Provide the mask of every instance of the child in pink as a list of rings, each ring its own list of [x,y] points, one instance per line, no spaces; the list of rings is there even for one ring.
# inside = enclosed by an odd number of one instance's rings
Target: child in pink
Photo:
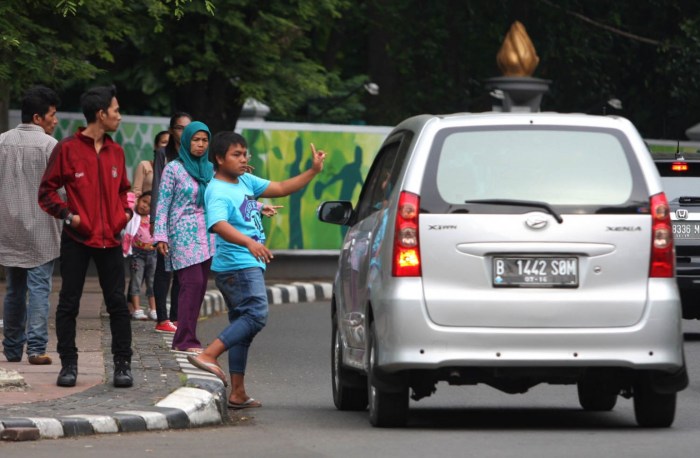
[[[141,194],[135,204],[135,214],[129,225],[124,236],[125,240],[131,238],[130,249],[131,249],[130,264],[129,301],[132,306],[132,318],[137,319],[156,319],[155,302],[153,290],[153,283],[157,258],[152,236],[149,229],[150,219],[150,207],[151,191],[146,191]],[[146,296],[148,297],[149,309],[147,316],[141,308],[140,302],[141,284],[145,281],[146,285]]]

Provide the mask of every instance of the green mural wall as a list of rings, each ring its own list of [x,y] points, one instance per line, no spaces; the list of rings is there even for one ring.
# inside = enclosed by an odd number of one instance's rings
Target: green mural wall
[[[255,175],[275,181],[282,181],[309,168],[311,159],[311,143],[327,153],[324,169],[306,188],[286,198],[272,199],[262,199],[265,203],[284,206],[274,218],[263,218],[269,247],[273,249],[340,249],[344,232],[342,227],[319,222],[316,216],[316,209],[321,202],[327,200],[347,200],[356,202],[372,161],[386,134],[354,132],[332,132],[288,130],[242,129],[241,133],[249,143],[249,151],[252,155],[251,163],[255,168]]]
[[[262,199],[265,203],[284,206],[274,218],[263,218],[268,247],[275,250],[299,249],[336,250],[340,248],[344,234],[344,228],[319,222],[316,216],[316,209],[321,202],[327,200],[348,200],[355,203],[374,156],[391,128],[254,122],[239,121],[237,131],[248,140],[255,175],[275,181],[281,181],[304,171],[310,166],[311,154],[310,143],[327,153],[324,170],[305,188],[289,197],[277,199]],[[141,160],[151,160],[153,156],[152,143],[157,132],[167,129],[168,118],[131,116],[124,116],[118,130],[112,137],[124,148],[129,177],[133,178],[133,171]],[[84,117],[77,113],[59,113],[59,124],[54,135],[59,140],[74,133],[80,127],[85,125]]]
[[[153,144],[156,133],[167,129],[169,118],[125,116],[122,121],[118,130],[111,137],[122,146],[125,152],[126,163],[130,178],[133,177],[133,171],[141,160],[153,160]],[[59,113],[59,122],[54,135],[59,140],[74,133],[78,128],[86,125],[83,115],[75,113]]]

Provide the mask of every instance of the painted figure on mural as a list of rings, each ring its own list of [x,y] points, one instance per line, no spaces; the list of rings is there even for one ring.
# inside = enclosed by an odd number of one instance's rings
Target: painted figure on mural
[[[364,182],[361,169],[362,165],[363,151],[360,146],[356,146],[354,153],[354,160],[341,168],[340,172],[334,175],[331,179],[324,183],[320,182],[316,183],[314,189],[314,197],[320,201],[323,191],[338,181],[342,182],[340,193],[337,200],[353,201],[353,197],[356,187],[361,187]],[[343,239],[347,230],[347,226],[340,226],[341,237]]]
[[[289,249],[304,249],[302,224],[301,217],[301,200],[307,188],[305,188],[289,196],[290,201],[289,206],[289,226],[290,230],[289,239]],[[298,136],[295,142],[295,161],[290,165],[289,176],[295,176],[301,173],[301,163],[303,152],[302,138]],[[311,165],[311,160],[308,160],[304,169],[308,169]]]

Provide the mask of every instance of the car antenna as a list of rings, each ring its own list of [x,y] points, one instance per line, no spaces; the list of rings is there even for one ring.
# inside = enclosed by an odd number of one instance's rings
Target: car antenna
[[[678,138],[677,143],[677,149],[675,155],[675,159],[678,160],[685,160],[685,158],[683,156],[683,155],[680,150],[680,141]]]

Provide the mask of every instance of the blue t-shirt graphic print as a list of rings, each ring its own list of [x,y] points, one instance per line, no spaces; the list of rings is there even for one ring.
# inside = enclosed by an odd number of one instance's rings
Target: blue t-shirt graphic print
[[[230,183],[213,178],[207,187],[205,194],[205,205],[207,217],[207,227],[210,231],[213,226],[223,220],[245,235],[261,243],[265,242],[265,235],[263,230],[259,206],[256,200],[269,186],[270,181],[248,174],[240,175],[238,183]],[[265,263],[255,258],[246,247],[225,241],[217,233],[216,238],[216,249],[211,269],[216,272],[226,272],[255,267],[266,268]]]
[[[262,205],[258,203],[254,196],[246,195],[244,200],[239,209],[240,212],[246,222],[253,222],[258,230],[260,235],[250,236],[255,240],[261,243],[264,243],[266,238],[264,233],[264,229],[262,223],[262,217],[260,211]]]

